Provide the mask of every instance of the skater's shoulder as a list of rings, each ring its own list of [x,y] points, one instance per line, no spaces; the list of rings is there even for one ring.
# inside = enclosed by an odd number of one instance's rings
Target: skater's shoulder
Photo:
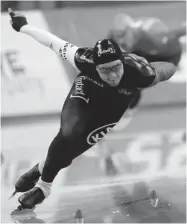
[[[89,47],[83,47],[78,49],[75,55],[75,63],[78,69],[82,72],[94,72],[95,70],[95,66],[93,60],[93,48]]]

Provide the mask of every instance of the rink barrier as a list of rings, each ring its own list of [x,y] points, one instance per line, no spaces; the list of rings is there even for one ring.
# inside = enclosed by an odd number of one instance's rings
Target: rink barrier
[[[101,184],[112,183],[116,184],[121,181],[130,180],[128,181],[135,180],[154,178],[165,175],[171,178],[181,178],[185,176],[185,163],[186,155],[185,134],[184,130],[177,130],[172,132],[164,131],[157,133],[146,133],[139,135],[135,134],[129,135],[118,136],[118,140],[113,138],[113,139],[86,152],[74,160],[72,165],[60,172],[55,181],[54,187],[58,187],[63,185],[67,186],[71,186],[79,184],[88,185],[93,185],[94,183]],[[15,152],[18,156],[24,153],[18,149],[14,149],[17,151],[4,151],[4,163],[2,166],[2,186],[8,188],[13,188],[14,184],[18,177],[43,158],[42,152],[35,157],[29,156],[15,157]],[[106,158],[108,157],[112,162],[107,165]],[[36,149],[34,151],[30,150],[33,153]]]

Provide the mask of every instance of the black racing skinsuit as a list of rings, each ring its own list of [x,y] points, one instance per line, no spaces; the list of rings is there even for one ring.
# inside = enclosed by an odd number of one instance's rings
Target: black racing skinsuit
[[[43,170],[41,179],[47,182],[52,182],[55,177],[60,170],[70,165],[72,160],[90,148],[105,136],[110,130],[118,122],[133,100],[139,93],[138,87],[141,88],[145,88],[152,84],[155,76],[145,76],[133,67],[124,63],[124,74],[120,84],[116,87],[111,87],[102,81],[96,71],[92,59],[92,48],[79,48],[75,57],[75,63],[80,72],[75,81],[64,103],[61,115],[61,126],[59,132],[52,142],[49,148],[47,158]]]

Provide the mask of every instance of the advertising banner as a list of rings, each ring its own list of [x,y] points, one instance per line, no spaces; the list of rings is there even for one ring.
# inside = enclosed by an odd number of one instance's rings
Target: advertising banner
[[[58,185],[73,185],[78,183],[83,184],[96,183],[98,181],[105,183],[109,177],[116,178],[137,178],[143,179],[156,177],[160,175],[167,175],[174,178],[178,178],[185,177],[186,155],[186,135],[183,129],[176,131],[171,131],[156,133],[156,132],[137,135],[133,134],[127,135],[118,139],[110,139],[107,141],[100,142],[95,146],[74,160],[72,165],[60,172],[57,178]],[[44,160],[47,152],[47,148],[46,144],[27,144],[23,141],[22,145],[15,144],[14,148],[7,148],[2,151],[4,159],[2,166],[2,180],[3,186],[12,187],[18,177],[29,169],[40,160]]]
[[[1,67],[2,107],[2,116],[19,115],[46,113],[60,111],[70,87],[65,68],[58,57],[53,51],[42,45],[32,38],[22,33],[17,32],[13,30],[9,22],[10,19],[8,13],[3,13],[1,17],[1,35],[2,39],[1,52]],[[45,30],[49,30],[49,28],[42,12],[38,11],[32,11],[30,12],[25,12],[28,20],[29,24]]]

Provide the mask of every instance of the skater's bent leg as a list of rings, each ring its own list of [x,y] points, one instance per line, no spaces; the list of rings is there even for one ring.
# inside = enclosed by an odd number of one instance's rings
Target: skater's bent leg
[[[36,187],[37,187],[41,188],[45,196],[45,198],[50,195],[52,183],[54,179],[58,173],[61,169],[70,165],[71,164],[71,160],[69,160],[66,156],[66,154],[61,153],[68,149],[68,143],[65,138],[62,137],[61,130],[56,137],[55,137],[50,146],[48,152],[46,160],[43,168],[41,177],[36,185]]]
[[[69,109],[63,110],[61,120],[61,126],[60,130],[58,134],[50,145],[45,163],[42,174],[41,179],[41,180],[49,183],[53,182],[53,181],[57,174],[61,169],[66,167],[70,165],[72,161],[76,156],[77,153],[72,150],[73,149],[77,149],[77,142],[81,136],[86,127],[87,120],[85,115],[86,114],[82,113],[81,114],[76,112],[75,108],[71,108],[73,109]]]
[[[79,97],[75,97],[73,98],[67,98],[64,104],[64,107],[62,111],[61,120],[61,127],[59,132],[50,145],[43,169],[41,167],[42,173],[41,177],[36,186],[36,187],[22,195],[19,199],[21,206],[27,208],[32,208],[36,205],[42,202],[50,193],[51,186],[54,179],[60,170],[70,165],[73,159],[75,158],[86,150],[87,150],[87,146],[84,146],[84,144],[76,144],[82,142],[82,135],[85,131],[87,127],[90,113],[88,111],[88,104],[83,100]],[[72,87],[75,88],[76,86]]]

